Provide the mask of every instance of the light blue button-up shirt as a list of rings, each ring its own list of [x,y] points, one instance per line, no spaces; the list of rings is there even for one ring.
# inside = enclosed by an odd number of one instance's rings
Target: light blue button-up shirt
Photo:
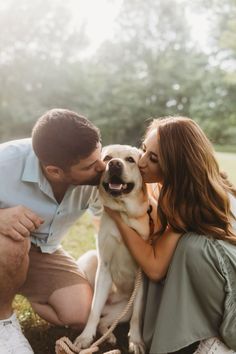
[[[50,184],[42,172],[39,161],[33,151],[32,147],[31,138],[7,142],[0,145],[0,208],[7,208],[19,205],[23,205],[31,210],[43,219],[44,223],[34,232],[31,235],[32,242],[40,247],[43,252],[52,253],[58,248],[63,237],[73,223],[89,208],[95,216],[101,215],[102,207],[99,200],[98,189],[94,186],[70,186],[67,191],[61,203],[59,205],[53,194]]]

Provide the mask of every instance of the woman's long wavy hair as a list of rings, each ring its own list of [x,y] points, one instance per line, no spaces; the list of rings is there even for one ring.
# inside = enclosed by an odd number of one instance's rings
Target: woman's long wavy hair
[[[223,239],[236,244],[236,235],[232,227],[232,220],[233,216],[230,210],[230,206],[229,193],[236,196],[236,191],[233,186],[228,180],[226,175],[220,172],[218,164],[214,155],[214,150],[212,145],[200,127],[192,119],[184,117],[165,117],[167,118],[154,119],[148,128],[146,136],[156,128],[157,134],[158,149],[157,153],[161,170],[163,175],[163,182],[160,192],[157,211],[160,224],[156,235],[159,236],[166,230],[168,224],[176,231],[182,233],[193,231],[201,235],[207,235],[212,236],[218,239]]]

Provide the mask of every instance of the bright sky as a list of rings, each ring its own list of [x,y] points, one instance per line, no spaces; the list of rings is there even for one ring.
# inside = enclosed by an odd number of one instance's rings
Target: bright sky
[[[92,46],[92,51],[96,49],[100,45],[102,41],[112,36],[114,28],[114,21],[119,12],[120,8],[121,8],[122,0],[71,0],[72,4],[72,12],[74,16],[74,21],[86,22],[87,32],[91,40]],[[208,35],[209,29],[208,20],[206,16],[203,14],[194,13],[189,11],[187,13],[187,18],[191,26],[191,30],[193,38],[201,47],[203,49],[207,50],[208,44]],[[177,0],[181,6],[182,0]]]
[[[112,35],[114,27],[114,21],[119,11],[121,6],[122,0],[72,0],[72,10],[74,17],[74,21],[83,21],[86,23],[87,33],[94,47],[98,47],[101,42],[108,38]]]
[[[209,30],[210,30],[209,25],[209,19],[207,14],[200,14],[187,11],[187,18],[189,23],[191,27],[191,31],[193,39],[200,45],[203,50],[207,51],[209,47],[209,37],[210,39]]]
[[[115,19],[117,17],[123,1],[132,1],[130,0],[64,0],[69,2],[73,17],[73,25],[85,23],[86,25],[86,31],[90,39],[91,43],[90,51],[92,52],[96,50],[103,41],[113,36]],[[191,27],[193,39],[197,41],[201,47],[207,51],[209,35],[209,20],[206,14],[201,14],[188,10],[187,13],[187,19]],[[9,0],[0,2],[0,11],[9,5]],[[180,7],[187,0],[176,0],[179,4]]]
[[[86,31],[91,42],[91,46],[89,52],[94,52],[104,40],[111,38],[114,32],[114,26],[115,20],[120,10],[123,1],[131,1],[129,0],[64,0],[69,2],[73,18],[72,25],[76,26],[84,23],[86,26]],[[206,51],[209,46],[209,20],[206,13],[197,13],[196,7],[194,12],[187,9],[187,20],[190,25],[193,38],[200,45],[202,49]],[[0,11],[9,5],[8,0],[0,2]],[[179,6],[183,6],[183,3],[187,0],[176,0],[179,4]]]

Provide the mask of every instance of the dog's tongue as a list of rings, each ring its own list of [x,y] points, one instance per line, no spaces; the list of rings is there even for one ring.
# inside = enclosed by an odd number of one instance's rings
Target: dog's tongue
[[[119,191],[124,187],[125,189],[126,185],[127,184],[119,184],[113,183],[109,183],[109,188],[112,189]]]
[[[109,183],[109,188],[115,190],[121,190],[123,185],[121,184],[117,184]]]

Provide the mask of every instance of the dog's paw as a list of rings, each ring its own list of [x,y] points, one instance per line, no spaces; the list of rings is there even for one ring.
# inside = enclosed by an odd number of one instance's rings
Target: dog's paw
[[[86,335],[86,336],[82,334],[80,335],[75,339],[74,344],[75,345],[80,349],[84,348],[88,348],[93,341],[93,340],[95,336],[91,335]]]
[[[114,334],[112,332],[107,338],[107,342],[113,345],[115,345],[117,341],[117,340]]]
[[[106,333],[109,329],[110,328],[106,325],[104,325],[102,321],[101,321],[98,327],[98,330],[101,335],[107,334]],[[111,344],[113,345],[116,344],[117,340],[114,334],[112,332],[106,337],[106,341]]]
[[[145,346],[143,341],[142,340],[138,341],[134,341],[130,339],[129,342],[129,352],[136,354],[145,354]]]

